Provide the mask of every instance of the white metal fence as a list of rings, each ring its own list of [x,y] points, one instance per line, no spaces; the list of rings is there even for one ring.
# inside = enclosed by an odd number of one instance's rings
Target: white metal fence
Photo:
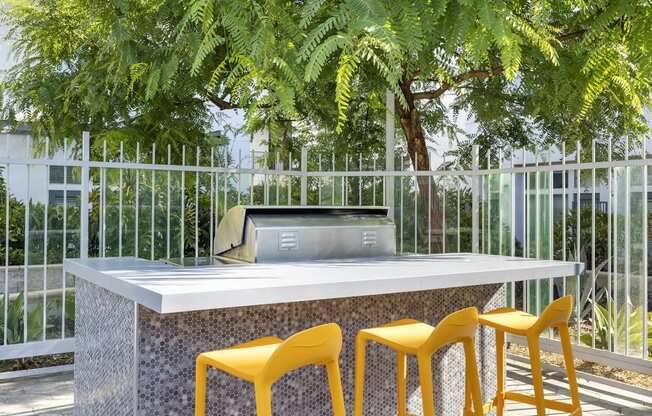
[[[579,299],[573,320],[577,351],[587,357],[650,372],[649,350],[648,239],[648,163],[645,148],[633,153],[628,147],[595,144],[588,152],[551,149],[544,152],[520,151],[480,156],[476,147],[470,170],[412,171],[404,154],[389,163],[377,156],[323,154],[302,149],[295,155],[248,154],[232,160],[224,148],[145,148],[133,143],[95,143],[92,148],[88,134],[79,141],[71,141],[53,151],[48,143],[16,153],[8,135],[3,156],[0,142],[0,262],[4,261],[0,314],[0,359],[72,351],[74,331],[74,280],[62,274],[61,263],[65,257],[106,256],[136,256],[152,259],[183,256],[204,256],[212,252],[214,228],[226,210],[235,204],[295,205],[390,205],[397,225],[397,246],[401,254],[470,251],[530,257],[580,260],[586,263],[586,274],[508,286],[508,302],[537,314],[550,300],[568,293]],[[551,333],[550,348],[555,348],[555,334]],[[384,167],[398,166],[398,170],[386,171]]]

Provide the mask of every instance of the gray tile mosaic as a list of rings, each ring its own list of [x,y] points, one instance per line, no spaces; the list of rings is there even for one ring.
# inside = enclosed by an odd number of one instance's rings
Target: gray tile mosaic
[[[136,368],[134,356],[135,330],[135,310],[133,302],[78,278],[76,287],[75,324],[75,365],[74,369],[75,385],[75,416],[122,416],[133,415],[133,406],[136,376]]]

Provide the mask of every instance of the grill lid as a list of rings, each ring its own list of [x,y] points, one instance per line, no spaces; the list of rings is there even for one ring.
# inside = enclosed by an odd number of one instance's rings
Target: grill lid
[[[277,207],[236,206],[228,211],[220,223],[215,238],[215,254],[221,256],[249,262],[265,262],[337,258],[362,257],[395,255],[395,226],[388,214],[388,207]]]

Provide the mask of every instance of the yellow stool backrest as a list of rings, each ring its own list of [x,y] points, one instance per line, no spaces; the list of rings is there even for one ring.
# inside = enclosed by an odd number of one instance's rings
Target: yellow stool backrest
[[[567,324],[572,312],[573,304],[573,296],[569,295],[558,299],[548,305],[541,314],[533,328],[533,329],[537,334],[550,327],[556,327],[563,324]]]
[[[428,339],[420,349],[433,352],[447,345],[467,340],[475,339],[478,326],[478,310],[474,307],[470,307],[455,312],[447,316],[441,321],[437,325]]]
[[[337,361],[342,347],[342,333],[340,327],[334,323],[330,323],[304,330],[289,337],[279,346],[270,358],[260,376],[261,381],[272,383],[287,373],[301,367],[312,364],[322,364],[333,361]]]

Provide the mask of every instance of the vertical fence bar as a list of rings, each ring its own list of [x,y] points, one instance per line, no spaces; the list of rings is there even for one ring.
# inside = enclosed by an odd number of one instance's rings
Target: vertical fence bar
[[[194,250],[195,258],[199,257],[199,211],[200,207],[199,202],[200,172],[199,168],[200,164],[201,151],[199,146],[196,146],[196,157],[195,188],[195,211],[194,220],[195,224],[194,231],[195,235],[194,242]]]
[[[567,196],[567,182],[568,172],[565,168],[566,162],[566,155],[565,142],[562,142],[562,157],[561,162],[563,170],[562,171],[562,193],[563,191],[562,203],[562,260],[565,261],[567,256],[566,251],[567,250],[566,243],[566,218]],[[563,282],[564,296],[566,293],[566,278],[564,278]]]
[[[613,235],[612,245],[613,247],[612,253],[613,257],[613,281],[612,279],[613,289],[612,294],[613,306],[611,313],[613,314],[614,320],[613,324],[614,326],[618,325],[619,320],[617,315],[618,313],[618,284],[619,286],[618,271],[619,266],[618,257],[618,234],[620,230],[618,222],[618,202],[619,182],[617,179],[617,172],[615,167],[612,168],[613,204],[614,206],[612,219]],[[613,347],[616,351],[618,344],[618,331],[614,331],[613,336]]]
[[[550,148],[548,148],[548,165],[550,169],[548,173],[548,259],[554,260],[554,226],[553,228],[554,216],[553,181],[552,158],[552,153]],[[548,278],[548,287],[549,291],[548,296],[548,303],[552,303],[554,299],[554,278]],[[549,330],[550,337],[553,337],[554,333],[552,329]]]
[[[400,177],[400,252],[402,255],[404,251],[403,248],[404,232],[403,234],[404,204],[403,198],[404,178],[402,174]],[[403,154],[401,157],[401,164],[400,168],[403,172]]]
[[[265,151],[264,156],[264,160],[263,160],[265,172],[264,177],[264,184],[263,188],[264,196],[263,195],[264,203],[265,205],[269,205],[269,173],[268,175],[269,167],[268,159],[269,153]],[[217,194],[216,197],[217,199]]]
[[[348,175],[347,175],[343,177],[342,184],[342,190],[343,194],[342,197],[343,205],[346,206],[348,205],[349,179]],[[349,169],[349,157],[348,152],[345,156],[345,172],[348,173]]]
[[[457,231],[457,253],[461,252],[461,229],[460,231],[461,225],[461,206],[460,195],[461,197],[460,186],[461,186],[459,178],[456,178],[457,190],[456,188],[457,194],[457,219],[457,225],[456,223]]]
[[[642,358],[647,360],[648,354],[648,323],[649,319],[647,318],[648,310],[648,205],[647,190],[648,178],[647,174],[648,169],[646,164],[643,165],[642,194],[643,207],[642,212],[643,216],[642,220],[643,246],[643,262],[642,266],[643,294],[643,309],[642,348]],[[643,137],[643,145],[642,158],[647,160],[647,138]]]
[[[28,326],[28,301],[29,253],[29,239],[30,221],[31,189],[30,172],[31,164],[26,164],[26,197],[25,202],[24,233],[24,259],[23,282],[23,343],[27,342]],[[26,160],[32,160],[32,140],[30,136],[28,140],[27,152],[28,152]]]
[[[485,218],[486,224],[486,233],[487,249],[486,254],[491,254],[491,174],[488,173],[486,176],[486,181],[487,185],[486,187],[487,191],[486,198],[486,214]],[[491,152],[489,149],[487,152],[487,170],[489,171],[491,168]]]
[[[335,175],[333,175],[332,178],[331,197],[331,202],[334,207],[335,205]],[[332,166],[332,171],[335,171],[336,165],[334,152],[331,156]]]
[[[372,205],[376,207],[376,186],[377,178],[376,176],[372,176],[373,183],[372,184],[372,201],[373,199]],[[373,171],[376,172],[377,166],[376,168],[377,162],[377,155],[374,155],[372,162],[373,166]]]
[[[608,260],[607,279],[607,298],[608,328],[615,324],[612,321],[612,299],[614,299],[612,287],[612,278],[615,264],[612,258],[612,244],[613,246],[612,233],[613,221],[612,214],[616,211],[613,209],[614,197],[612,190],[613,167],[609,166],[608,168],[607,213],[607,256]],[[612,163],[612,139],[608,138],[608,162]],[[607,347],[608,351],[612,351],[613,349],[611,332],[607,337]],[[615,247],[613,247],[613,251],[615,252]]]
[[[625,168],[625,222],[624,226],[625,248],[625,290],[624,303],[623,307],[625,312],[624,348],[624,355],[629,355],[629,305],[631,269],[630,254],[631,223],[630,220],[631,211],[630,196],[631,190],[630,175],[631,171],[628,165]],[[627,137],[625,140],[625,160],[629,161],[629,141]]]
[[[472,253],[480,253],[480,238],[479,229],[480,223],[479,214],[480,216],[479,207],[480,188],[479,167],[479,145],[472,145],[472,168],[473,172],[472,179],[472,231],[471,229],[472,237]]]
[[[428,254],[432,254],[432,219],[431,221],[432,215],[432,176],[428,175],[428,210],[427,214],[428,228]]]
[[[121,166],[119,169],[119,205],[118,212],[119,210],[118,221],[119,224],[118,229],[118,254],[121,258],[123,254],[123,191],[123,170]],[[121,164],[124,163],[124,149],[123,140],[120,143],[120,150],[119,161]]]
[[[414,170],[415,174],[414,178],[415,182],[414,181],[415,186],[414,199],[414,254],[418,253],[418,198],[419,190],[418,181],[418,177],[416,174],[416,166],[418,165],[417,160],[418,156],[415,152],[415,168]]]
[[[226,216],[228,209],[228,186],[229,174],[225,172],[224,179],[223,189],[224,205],[224,215]],[[279,181],[278,180],[279,177],[277,173],[276,180],[276,185],[277,185],[276,189],[277,193],[276,198],[276,205],[280,205],[278,200],[279,194],[278,195],[279,190],[278,185]],[[228,168],[228,159],[227,150],[224,146],[224,160],[225,168]],[[276,158],[277,168],[278,170],[279,155],[277,151]]]
[[[64,138],[63,142],[65,165],[64,163],[63,178],[64,187],[63,192],[63,229],[62,260],[65,260],[67,256],[67,207],[68,203],[67,196],[67,164],[68,158],[67,139]],[[61,332],[61,338],[65,339],[65,330],[66,310],[65,306],[66,296],[66,277],[65,273],[62,273],[62,295]],[[101,193],[100,198],[100,220],[101,224],[100,228],[100,232],[102,236],[104,235],[103,226],[104,226],[103,219],[103,202],[104,194],[102,191],[102,178],[104,176],[101,169],[100,174],[101,187],[100,188]],[[101,249],[100,256],[104,256],[104,248],[103,236],[100,240]],[[106,141],[103,142],[103,157],[106,161]]]
[[[215,181],[214,212],[215,218],[214,223],[214,230],[219,224],[219,175],[215,170],[214,173]],[[269,198],[268,192],[269,192],[268,184],[266,184],[267,188],[267,192],[266,197],[268,201]],[[218,149],[218,158],[217,163],[215,166],[219,165],[219,147]],[[267,154],[265,160],[265,166],[267,170]],[[214,149],[212,146],[211,149],[212,153],[214,154]]]
[[[49,200],[49,192],[45,192],[44,216],[43,241],[43,287],[43,299],[42,322],[43,327],[42,336],[42,340],[46,341],[47,313],[47,307],[48,281],[47,277],[48,261],[48,222]],[[46,136],[45,147],[45,158],[49,160],[49,138]],[[46,183],[50,184],[50,169],[49,165],[45,165],[46,179]]]
[[[579,139],[576,143],[576,161],[577,165],[575,187],[576,185],[576,201],[575,205],[576,209],[576,261],[580,262],[581,242],[581,216],[580,211],[581,191],[580,187],[581,183],[581,172],[579,165],[581,162],[581,145]],[[577,274],[576,279],[576,343],[580,344],[581,326],[581,321],[580,323],[582,305],[581,304],[581,276]]]
[[[511,229],[510,238],[510,255],[515,257],[516,241],[516,220],[515,222],[516,205],[515,172],[510,173],[510,202],[511,206],[510,213],[510,231]],[[516,282],[511,282],[511,305],[509,306],[516,308],[516,302],[515,304],[516,296],[515,294],[516,290]],[[511,168],[514,168],[514,163],[515,155],[513,147],[511,150]]]
[[[278,172],[280,168],[280,156],[278,150],[276,153],[276,161],[275,168],[276,172],[275,176],[276,188],[276,205],[280,205],[280,176]],[[226,214],[226,210],[225,208],[225,212]]]
[[[211,147],[210,156],[210,165],[211,169],[210,178],[210,197],[209,201],[210,205],[209,232],[209,256],[214,256],[214,232],[215,228],[214,215],[214,208],[215,188],[214,190],[215,182],[214,147]]]
[[[306,147],[301,147],[301,165],[300,194],[300,205],[305,206],[307,205],[307,195],[308,189],[307,185],[308,181],[308,152]]]
[[[318,205],[321,206],[322,204],[322,178],[318,176],[317,181],[318,201]],[[321,173],[322,169],[322,155],[320,152],[318,155],[318,169]]]
[[[100,228],[101,240],[100,244],[101,248],[101,257],[106,257],[106,195],[107,169],[102,166],[100,173],[101,177],[100,178],[101,185],[100,186]],[[67,166],[64,166],[64,244],[65,247],[66,232],[65,222],[66,220],[65,210],[67,206],[66,192],[67,186],[65,186],[67,177]],[[103,162],[107,163],[107,144],[106,140],[103,140]],[[67,142],[64,139],[64,152],[67,152],[65,143]],[[64,249],[65,254],[65,248]]]
[[[447,248],[446,247],[446,194],[447,190],[445,180],[442,176],[440,183],[441,183],[442,192],[441,190],[442,196],[442,249],[442,253],[446,253]]]
[[[590,295],[592,299],[591,318],[592,326],[591,324],[592,338],[592,348],[595,348],[595,340],[596,338],[595,325],[597,294],[596,289],[597,279],[595,252],[596,210],[595,202],[596,192],[596,171],[595,167],[596,159],[596,142],[594,138],[592,141],[592,156],[591,183],[592,181],[591,190],[592,190],[591,197],[592,198],[591,205],[591,243],[592,247],[591,252],[592,259],[591,264],[592,269],[591,282],[591,290]]]
[[[357,205],[362,206],[362,176],[360,175],[358,178],[358,185],[359,189],[358,196],[359,200]],[[362,171],[362,156],[363,155],[359,154],[359,172],[361,173]]]
[[[238,148],[238,162],[237,169],[238,173],[237,188],[237,204],[240,205],[241,201],[241,186],[242,176],[241,172],[242,166],[242,153],[241,155],[242,150]],[[291,165],[291,155],[290,157],[290,167]],[[288,191],[288,195],[290,195],[291,191]]]
[[[523,224],[523,257],[530,258],[530,233],[529,224],[530,206],[529,195],[530,189],[529,178],[531,174],[530,172],[523,172],[523,205],[524,209]],[[522,280],[522,293],[523,307],[527,312],[528,308],[528,293],[527,280]],[[527,153],[525,147],[522,150],[522,165],[526,167],[526,159]]]
[[[540,173],[537,168],[534,178],[535,194],[535,213],[534,218],[536,218],[535,223],[535,257],[540,260],[541,257],[541,223],[540,219],[541,215],[541,206],[540,199],[541,189]],[[541,279],[537,279],[535,283],[534,282],[536,295],[535,298],[536,303],[535,308],[537,316],[541,313]],[[539,167],[539,151],[538,147],[535,147],[535,167]]]
[[[181,172],[181,179],[180,208],[181,212],[180,217],[180,239],[179,243],[180,247],[180,257],[183,259],[185,256],[185,182],[186,150],[186,146],[182,144],[182,156],[181,163],[184,169]]]
[[[80,235],[80,258],[87,258],[88,256],[89,223],[90,207],[89,203],[90,185],[90,169],[89,165],[90,159],[90,133],[86,131],[82,133],[82,156],[81,179],[81,192]],[[64,200],[64,206],[68,202]]]
[[[250,176],[250,205],[254,205],[254,191],[255,175],[253,171],[255,168],[256,170],[255,161],[255,152],[252,148],[251,153],[251,164],[252,172]]]
[[[155,257],[155,188],[156,178],[155,174],[156,170],[152,166],[151,173],[151,198],[150,215],[151,221],[150,228],[150,257],[153,261]],[[152,145],[152,157],[151,161],[152,165],[156,165],[156,145],[154,142]]]
[[[167,173],[167,190],[166,194],[167,198],[166,203],[167,212],[166,225],[166,257],[170,259],[171,241],[171,223],[170,225],[171,217],[171,172],[168,168]],[[167,151],[167,163],[168,167],[172,164],[171,161],[171,146],[172,145],[168,144]]]
[[[498,175],[498,215],[499,217],[497,231],[498,229],[498,254],[503,256],[503,218],[502,199],[503,183],[501,170],[503,166],[503,157],[502,150],[499,150],[498,155],[498,168],[499,172]]]
[[[135,257],[139,257],[139,236],[140,204],[140,170],[136,168],[135,172],[136,176],[136,181],[135,188],[136,186],[135,199],[135,218],[134,241],[134,253]],[[136,164],[140,164],[140,142],[136,142]]]
[[[294,177],[293,175],[289,175],[288,180],[288,205],[291,206],[293,205],[292,192],[292,184]],[[292,157],[292,152],[289,152],[288,167],[288,169],[291,173],[294,169],[294,161]]]
[[[387,89],[385,99],[386,106],[385,121],[385,172],[395,172],[395,98],[393,92]],[[383,178],[384,184],[384,204],[389,207],[389,217],[394,218],[395,203],[394,186],[394,175],[389,175]]]
[[[5,268],[4,273],[4,300],[3,341],[3,345],[7,345],[8,321],[7,317],[8,313],[9,295],[9,262],[10,240],[9,236],[10,226],[9,228],[10,220],[10,170],[11,164],[7,162],[6,166],[5,183],[5,223],[5,240],[4,245],[5,249],[4,264]],[[11,157],[8,148],[9,134],[5,135],[6,141],[6,155],[9,160]]]

